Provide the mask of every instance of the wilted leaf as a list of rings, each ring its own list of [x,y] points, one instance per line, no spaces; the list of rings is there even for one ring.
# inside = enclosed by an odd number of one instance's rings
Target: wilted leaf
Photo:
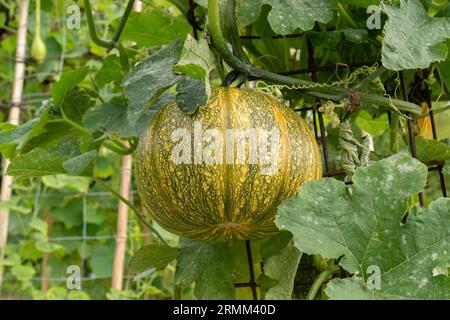
[[[182,73],[195,79],[203,81],[207,80],[209,73],[214,67],[214,57],[212,53],[206,40],[202,38],[196,41],[189,33],[184,44],[180,59],[178,63],[174,65],[174,71]]]

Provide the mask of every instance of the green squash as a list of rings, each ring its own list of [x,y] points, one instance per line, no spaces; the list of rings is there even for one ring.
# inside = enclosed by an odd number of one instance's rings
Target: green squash
[[[139,143],[136,161],[136,176],[139,194],[143,203],[156,222],[169,231],[181,236],[203,240],[253,239],[268,236],[278,232],[274,222],[277,206],[297,192],[301,184],[307,181],[320,178],[322,173],[321,161],[315,137],[303,119],[294,112],[268,95],[250,89],[220,88],[214,91],[207,105],[199,108],[193,115],[184,114],[174,103],[168,105],[157,113]]]

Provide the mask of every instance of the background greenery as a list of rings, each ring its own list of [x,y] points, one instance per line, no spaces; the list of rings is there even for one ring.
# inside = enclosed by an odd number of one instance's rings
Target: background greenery
[[[207,31],[207,2],[143,0],[143,12],[131,14],[120,38],[120,45],[108,49],[95,44],[89,35],[83,3],[69,0],[43,1],[41,35],[48,51],[42,64],[31,55],[27,55],[21,126],[15,127],[7,123],[13,77],[18,16],[18,1],[1,0],[0,5],[0,121],[0,151],[3,158],[13,159],[7,173],[15,177],[13,198],[0,206],[11,210],[6,258],[2,263],[6,269],[1,298],[40,299],[91,299],[252,298],[249,288],[234,288],[233,283],[249,281],[244,242],[206,244],[173,236],[148,220],[167,242],[169,248],[130,211],[127,246],[127,260],[142,248],[127,270],[124,292],[110,290],[118,200],[99,181],[118,191],[121,154],[133,152],[139,136],[156,111],[174,99],[185,112],[192,112],[207,101],[210,89],[218,86],[231,69]],[[374,137],[374,150],[371,154],[371,166],[357,170],[351,200],[340,177],[311,183],[280,208],[276,224],[285,231],[272,238],[251,242],[260,297],[278,299],[305,298],[317,275],[331,267],[334,280],[319,290],[318,298],[449,298],[449,249],[450,203],[445,199],[431,202],[442,195],[436,171],[428,173],[423,164],[404,155],[408,150],[406,116],[396,117],[395,109],[363,101],[361,108],[349,118],[356,137],[364,130]],[[381,5],[383,30],[367,30],[367,6],[380,2],[369,0],[334,1],[330,0],[304,1],[236,0],[236,10],[226,1],[220,1],[223,35],[233,46],[235,56],[264,70],[279,73],[308,68],[307,39],[313,43],[315,65],[322,67],[346,63],[348,68],[318,72],[318,81],[323,84],[339,81],[340,86],[357,86],[361,92],[402,99],[398,71],[403,70],[409,93],[419,112],[427,85],[431,90],[439,141],[433,141],[427,118],[413,116],[419,160],[446,163],[444,170],[448,187],[450,168],[450,114],[449,110],[450,62],[447,57],[450,34],[450,9],[447,1],[404,0]],[[91,1],[100,38],[111,39],[118,26],[126,5],[123,1]],[[267,87],[293,109],[315,106],[315,98],[303,92],[313,89],[307,85],[299,90],[286,87]],[[332,170],[341,168],[339,133],[329,113],[325,115]],[[372,264],[382,265],[384,289],[375,292],[366,286],[367,266]],[[82,267],[82,291],[67,291],[65,284],[69,264]],[[81,29],[69,29],[66,24],[68,6],[73,4],[81,8]],[[29,14],[28,53],[35,34],[35,8],[32,0]],[[351,65],[362,63],[368,67],[377,66],[350,81]],[[357,221],[374,232],[360,235],[350,224],[342,230],[342,221]],[[417,209],[417,193],[425,188],[425,209]],[[370,78],[370,74],[382,65],[388,68],[378,77]],[[311,74],[289,75],[298,80],[311,81]],[[312,112],[298,111],[313,126]],[[132,202],[142,211],[137,194],[133,192]],[[404,213],[409,211],[407,223],[399,225]],[[255,86],[253,82],[241,77],[244,86]],[[344,112],[337,106],[336,115],[343,120]],[[135,281],[133,276],[156,269]],[[198,30],[193,31],[192,20],[194,14]],[[42,291],[42,283],[48,282],[49,291]],[[432,73],[424,77],[424,69],[429,67]],[[131,150],[124,146],[123,141],[129,141]],[[397,204],[387,209],[383,208],[389,203]],[[236,37],[235,20],[240,37]]]

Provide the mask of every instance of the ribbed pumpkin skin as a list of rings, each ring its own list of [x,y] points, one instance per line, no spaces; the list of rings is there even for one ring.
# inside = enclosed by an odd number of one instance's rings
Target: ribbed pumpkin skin
[[[321,162],[317,144],[313,134],[303,119],[291,110],[267,95],[253,90],[232,88],[219,88],[214,91],[207,106],[199,108],[193,115],[188,115],[179,110],[175,103],[168,105],[156,115],[140,141],[137,152],[136,178],[140,197],[155,221],[167,230],[181,236],[203,240],[251,239],[265,237],[277,232],[274,220],[277,206],[297,192],[301,184],[309,180],[320,178],[322,173]],[[225,129],[244,129],[259,128],[267,130],[278,129],[280,133],[278,172],[272,175],[262,175],[260,164],[226,164],[225,160],[220,164],[175,164],[172,157],[172,151],[178,141],[172,142],[172,131],[181,128],[187,128],[193,136],[195,121],[201,121],[204,129],[219,129],[225,141]],[[225,148],[223,148],[223,159],[225,159]]]

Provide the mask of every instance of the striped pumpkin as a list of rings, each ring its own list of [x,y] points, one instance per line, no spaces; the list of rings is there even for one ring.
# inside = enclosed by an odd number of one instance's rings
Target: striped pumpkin
[[[203,240],[251,239],[265,237],[277,232],[274,219],[278,205],[297,192],[301,184],[308,180],[320,178],[322,171],[318,147],[313,134],[303,119],[294,112],[268,95],[250,89],[220,88],[214,91],[207,106],[199,108],[193,115],[184,114],[174,103],[168,105],[157,113],[139,143],[136,161],[136,177],[140,197],[147,210],[157,222],[168,231],[181,236]],[[254,140],[242,138],[241,132],[254,133],[270,132],[274,134],[258,135]],[[259,160],[255,162],[255,149]],[[252,148],[256,140],[258,148]],[[207,139],[209,129],[213,130]],[[275,143],[277,134],[279,144]]]

